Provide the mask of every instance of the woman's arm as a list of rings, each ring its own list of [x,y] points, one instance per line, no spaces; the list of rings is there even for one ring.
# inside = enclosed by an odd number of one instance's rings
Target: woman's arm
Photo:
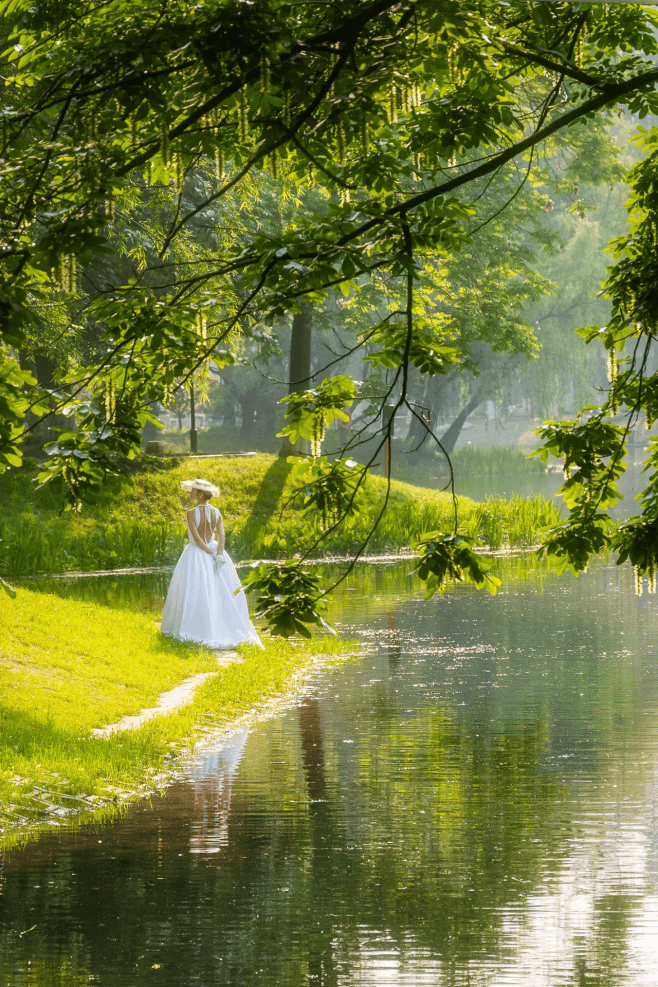
[[[197,528],[195,516],[195,508],[193,508],[187,512],[187,520],[189,529],[196,544],[205,552],[210,555],[214,555],[213,551],[204,543],[199,534]]]
[[[223,519],[221,513],[218,513],[218,516],[216,526],[217,550],[217,554],[220,555],[223,553],[225,546],[225,535],[223,523]]]

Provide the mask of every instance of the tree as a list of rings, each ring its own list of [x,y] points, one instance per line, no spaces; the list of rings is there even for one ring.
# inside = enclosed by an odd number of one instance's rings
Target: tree
[[[112,0],[104,4],[28,6],[27,0],[8,0],[2,7],[10,42],[3,102],[1,225],[10,232],[2,248],[2,338],[5,346],[21,347],[27,323],[53,282],[69,293],[78,272],[111,246],[112,208],[124,190],[162,187],[174,200],[173,217],[157,242],[157,261],[143,254],[138,275],[105,291],[89,305],[87,316],[104,326],[104,354],[90,370],[74,368],[66,380],[66,408],[77,407],[78,430],[61,434],[44,479],[60,486],[70,507],[94,496],[102,483],[121,477],[116,457],[134,455],[151,402],[166,402],[176,379],[186,379],[225,343],[246,325],[271,323],[304,301],[317,304],[339,285],[349,293],[378,271],[405,286],[404,306],[397,319],[386,317],[362,337],[370,358],[393,372],[387,395],[401,408],[409,399],[409,367],[436,377],[460,360],[436,325],[416,321],[416,285],[426,266],[469,247],[469,222],[489,219],[487,194],[454,196],[516,160],[549,146],[579,120],[594,127],[606,108],[627,102],[633,112],[649,112],[656,106],[655,13],[639,6],[476,2],[465,7],[445,0],[374,0],[335,6],[229,2],[182,8],[168,0],[156,8],[142,0]],[[186,254],[190,231],[213,206],[229,204],[265,165],[301,186],[310,175],[339,198],[274,234],[255,227],[246,244],[227,230],[211,250]],[[37,383],[4,351],[0,400],[6,411],[0,439],[2,464],[17,465],[28,403],[24,389]],[[323,387],[295,397],[292,427],[312,433],[355,394],[340,375]],[[439,551],[447,575],[469,546],[454,539]],[[337,479],[332,463],[314,463],[317,488]],[[214,158],[218,183],[212,191],[198,177]],[[37,391],[33,399],[41,410],[48,395]],[[352,510],[353,496],[344,497],[344,516]]]
[[[642,578],[647,576],[649,592],[655,592],[658,563],[658,440],[651,438],[645,468],[650,477],[646,488],[637,496],[642,512],[616,527],[606,510],[621,498],[616,484],[625,469],[626,441],[631,428],[643,418],[648,428],[658,419],[658,375],[652,346],[656,337],[658,311],[656,246],[658,239],[656,220],[658,165],[658,128],[639,128],[638,144],[647,155],[631,169],[628,178],[631,189],[630,232],[613,240],[615,264],[610,269],[600,295],[611,302],[611,315],[606,326],[588,326],[577,331],[588,343],[601,342],[607,352],[609,383],[606,399],[599,405],[587,405],[573,421],[548,421],[539,432],[545,441],[540,453],[545,461],[550,454],[563,458],[567,479],[560,491],[569,510],[568,518],[549,533],[542,551],[564,571],[568,568],[575,574],[585,570],[592,554],[611,547],[618,553],[618,564],[628,561],[635,567],[637,592],[642,592]],[[623,425],[615,420],[623,409]]]

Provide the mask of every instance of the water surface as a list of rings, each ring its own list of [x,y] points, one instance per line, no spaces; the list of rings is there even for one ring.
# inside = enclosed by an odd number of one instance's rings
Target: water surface
[[[424,602],[405,565],[360,567],[337,604],[345,633],[359,635],[372,646],[366,657],[320,675],[297,707],[198,753],[166,795],[132,807],[114,824],[54,829],[35,843],[4,855],[0,877],[1,982],[12,987],[93,983],[108,987],[208,985],[449,985],[489,987],[654,986],[658,946],[658,834],[657,830],[658,696],[657,597],[635,597],[630,573],[600,561],[580,580],[551,576],[520,558],[510,563],[501,594],[492,599],[467,588]]]

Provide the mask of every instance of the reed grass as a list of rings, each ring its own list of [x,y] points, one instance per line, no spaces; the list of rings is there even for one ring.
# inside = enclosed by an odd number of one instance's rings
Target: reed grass
[[[558,523],[561,513],[555,503],[540,496],[530,498],[516,497],[510,499],[490,498],[480,504],[464,497],[458,497],[458,529],[494,550],[506,546],[512,548],[526,548],[536,544],[543,529]],[[393,482],[391,502],[368,543],[368,553],[395,552],[408,547],[425,533],[438,530],[447,533],[454,529],[454,511],[451,499],[435,491],[410,488],[405,484]],[[300,526],[298,517],[287,511],[281,519],[273,520],[264,526],[248,523],[234,536],[233,543],[243,557],[291,555],[304,552],[311,541],[321,533],[318,524]],[[352,528],[340,530],[323,541],[316,554],[343,555],[355,550],[368,536],[373,518],[377,516],[383,503],[383,484],[374,477],[367,510],[360,516]],[[275,534],[278,540],[274,543],[270,540]],[[407,490],[415,491],[407,495]]]
[[[67,519],[53,518],[45,522],[33,515],[23,515],[13,527],[5,520],[0,523],[0,535],[3,551],[1,566],[3,574],[11,578],[76,570],[81,571],[108,570],[119,568],[165,565],[176,561],[185,542],[183,525],[163,522],[148,524],[141,520],[76,525]]]
[[[162,783],[173,748],[188,747],[200,733],[229,722],[291,688],[292,681],[319,656],[325,661],[355,652],[354,644],[324,637],[300,644],[266,639],[263,651],[254,646],[240,647],[244,662],[217,669],[216,656],[203,647],[175,642],[161,635],[154,617],[20,589],[15,601],[0,596],[0,848],[16,839],[17,829],[76,811],[116,805]],[[192,675],[209,670],[219,673],[204,683],[189,706],[107,740],[94,736],[90,731],[154,705],[159,695]]]

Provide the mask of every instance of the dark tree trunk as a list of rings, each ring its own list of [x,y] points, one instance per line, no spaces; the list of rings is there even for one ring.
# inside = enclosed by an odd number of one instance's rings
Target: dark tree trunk
[[[302,304],[300,312],[295,314],[293,318],[290,346],[289,371],[289,394],[309,388],[311,383],[311,356],[313,312],[312,305]],[[299,445],[293,446],[286,436],[283,441],[280,451],[281,456],[290,455],[300,450]]]
[[[422,398],[418,403],[424,405],[430,412],[430,425],[432,429],[440,400],[444,392],[457,375],[454,371],[449,374],[428,378]],[[422,423],[413,414],[406,440],[412,450],[420,443],[426,433]],[[419,408],[415,408],[416,413],[422,416],[424,412]]]
[[[239,436],[239,442],[249,442],[252,436],[254,420],[254,415],[256,407],[256,395],[253,391],[249,391],[238,398],[241,410],[242,421]]]
[[[62,415],[54,415],[41,422],[34,414],[28,413],[26,420],[26,425],[29,430],[28,441],[32,441],[42,446],[57,439],[59,433],[54,429],[61,428],[72,430],[75,428],[74,423]],[[55,382],[56,362],[43,354],[36,353],[32,359],[19,352],[19,363],[21,369],[28,370],[35,376],[39,387],[49,391],[55,388]]]
[[[466,405],[458,415],[447,430],[440,438],[441,444],[448,455],[452,454],[464,424],[469,415],[485,400],[487,392],[483,381],[471,397]]]
[[[312,320],[313,311],[311,306],[303,304],[300,312],[295,314],[293,318],[290,348],[289,373],[289,393],[306,389],[310,386],[311,368]]]

